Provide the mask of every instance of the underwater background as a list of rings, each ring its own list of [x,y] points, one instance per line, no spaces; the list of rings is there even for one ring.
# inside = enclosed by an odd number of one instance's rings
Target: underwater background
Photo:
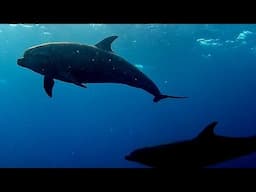
[[[0,24],[0,121],[0,168],[146,168],[147,166],[125,160],[125,156],[137,148],[181,141],[191,139],[199,134],[205,126],[214,121],[219,122],[215,130],[217,134],[234,137],[243,137],[256,135],[256,101],[256,25],[237,24],[66,24]],[[93,45],[111,35],[117,35],[118,39],[113,42],[112,47],[114,52],[136,66],[153,80],[164,94],[189,96],[189,99],[165,99],[157,103],[153,103],[153,96],[143,90],[119,84],[88,84],[86,89],[56,80],[53,99],[48,97],[43,88],[43,76],[17,65],[17,59],[22,56],[26,49],[37,44],[54,41],[70,41]],[[213,167],[256,167],[256,152],[252,154],[212,166]]]

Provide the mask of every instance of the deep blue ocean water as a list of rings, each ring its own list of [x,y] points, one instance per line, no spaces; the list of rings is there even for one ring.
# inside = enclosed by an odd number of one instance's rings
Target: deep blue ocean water
[[[219,121],[215,131],[219,134],[234,137],[243,137],[256,135],[256,122],[255,118],[256,110],[256,25],[199,24],[73,24],[0,24],[0,107],[0,168],[34,167],[65,168],[144,168],[145,166],[125,160],[124,156],[138,148],[185,140],[193,138],[209,123],[213,121]],[[112,44],[114,52],[138,67],[153,80],[164,94],[189,96],[189,99],[166,99],[154,104],[153,97],[145,91],[124,85],[112,84],[88,84],[86,89],[56,80],[54,90],[54,98],[49,98],[43,90],[43,76],[17,65],[17,58],[21,57],[26,49],[37,44],[54,41],[69,41],[90,44],[94,44],[111,35],[119,36]],[[256,167],[256,153],[221,163],[212,167]]]

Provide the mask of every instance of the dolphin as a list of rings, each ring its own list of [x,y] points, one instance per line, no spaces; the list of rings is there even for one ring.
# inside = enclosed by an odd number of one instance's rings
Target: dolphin
[[[118,37],[116,36],[111,36],[106,38],[94,45],[88,45],[70,42],[53,42],[40,44],[29,48],[25,51],[23,57],[17,59],[17,63],[18,65],[29,69],[44,76],[44,88],[48,96],[52,98],[52,92],[54,85],[54,79],[69,83],[72,83],[81,87],[86,88],[86,83],[118,83],[142,89],[148,92],[154,96],[153,102],[157,102],[165,98],[188,98],[181,96],[171,96],[162,94],[154,82],[136,67],[121,57],[114,53],[111,47],[112,42]]]
[[[214,129],[218,122],[214,121],[207,126],[198,136],[190,140],[187,140],[174,143],[166,144],[155,146],[142,148],[135,150],[125,157],[126,160],[136,162],[150,167],[159,168],[171,168],[175,169],[180,168],[204,168],[208,166],[216,164],[224,161],[233,159],[242,156],[247,155],[256,151],[256,136],[244,137],[228,137],[214,134]]]

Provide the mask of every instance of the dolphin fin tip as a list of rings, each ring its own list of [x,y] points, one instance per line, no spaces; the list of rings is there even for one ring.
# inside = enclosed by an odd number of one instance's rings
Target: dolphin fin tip
[[[163,99],[168,98],[182,99],[183,98],[188,98],[190,97],[182,96],[174,96],[164,95],[160,94],[160,95],[154,97],[153,101],[156,102],[158,102]]]

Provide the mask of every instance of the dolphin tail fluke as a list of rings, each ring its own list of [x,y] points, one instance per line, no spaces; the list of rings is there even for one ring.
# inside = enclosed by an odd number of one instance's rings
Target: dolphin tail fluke
[[[163,95],[159,94],[161,95],[155,96],[153,101],[156,102],[157,102],[163,99],[168,98],[174,98],[179,99],[183,98],[187,98],[189,97],[181,96],[175,96]]]

